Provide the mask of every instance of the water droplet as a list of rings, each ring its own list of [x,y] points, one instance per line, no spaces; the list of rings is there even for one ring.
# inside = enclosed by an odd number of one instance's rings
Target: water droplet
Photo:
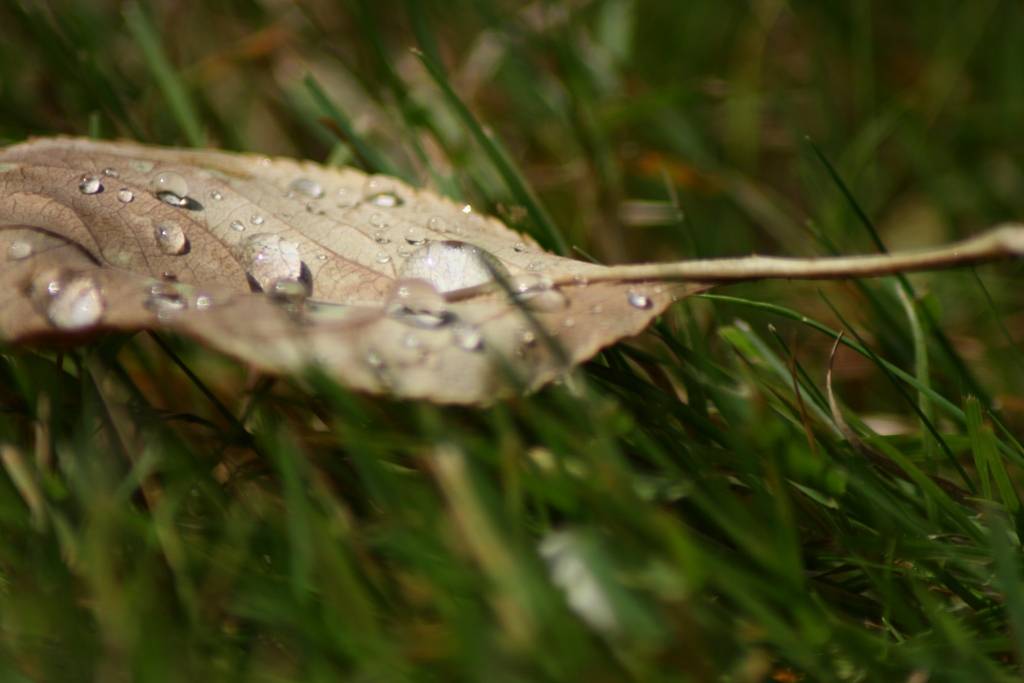
[[[375,261],[380,264],[385,264],[391,261],[391,256],[383,251],[378,251],[375,257]]]
[[[187,182],[183,176],[174,172],[163,172],[156,175],[152,181],[152,187],[154,191],[158,196],[162,193],[170,193],[180,200],[187,196],[189,191],[189,187]]]
[[[473,209],[471,205],[470,204],[466,204],[461,208],[461,212],[468,215],[468,214],[472,213]]]
[[[419,248],[409,255],[402,267],[401,276],[405,278],[418,278],[430,282],[438,291],[443,293],[479,285],[492,281],[494,272],[504,272],[502,265],[489,253],[473,245],[457,241],[432,241]]]
[[[156,195],[160,200],[169,205],[177,207],[184,207],[188,205],[188,199],[167,191],[157,192]]]
[[[525,253],[528,249],[527,245],[523,242],[518,242],[513,245],[513,250],[518,253]]]
[[[448,227],[444,220],[438,216],[431,216],[427,222],[427,228],[435,232],[441,233],[448,232]]]
[[[326,215],[326,211],[314,202],[311,201],[306,203],[305,209],[308,213],[321,216]]]
[[[166,221],[159,221],[154,226],[154,232],[155,238],[160,249],[163,253],[171,255],[180,255],[188,253],[190,249],[190,244],[182,228],[177,223]]]
[[[527,266],[527,270],[535,272],[541,271],[543,268],[543,263],[540,261],[531,261]]]
[[[209,193],[209,195],[213,200],[218,201],[222,200],[223,196],[221,192],[216,190],[214,190]]]
[[[126,188],[122,188],[122,189],[118,191],[117,196],[118,200],[123,203],[131,203],[134,199],[134,193],[130,190]]]
[[[312,286],[311,275],[302,260],[296,243],[284,240],[277,234],[259,233],[246,238],[242,246],[242,260],[253,290],[275,293],[279,284],[284,288],[288,282],[301,282],[308,296]]]
[[[119,174],[117,170],[111,167],[103,168],[102,174],[105,176],[113,178],[118,178]]]
[[[527,329],[522,329],[519,334],[519,340],[524,347],[531,347],[537,342],[537,335],[533,330]]]
[[[180,291],[177,285],[173,283],[160,282],[152,285],[149,290],[149,294],[143,305],[148,309],[155,312],[160,319],[165,319],[174,313],[187,309],[187,301]]]
[[[379,213],[374,213],[369,216],[369,222],[371,226],[379,228],[387,227],[389,225],[389,221],[386,217]]]
[[[627,300],[629,304],[635,308],[642,309],[649,309],[653,304],[652,300],[647,296],[641,293],[633,291],[627,292]]]
[[[320,183],[309,178],[302,177],[296,179],[289,184],[289,189],[293,191],[315,199],[323,197],[324,191]]]
[[[33,249],[32,245],[28,242],[19,240],[11,243],[8,248],[7,253],[8,260],[22,260],[32,255]]]
[[[195,308],[199,310],[205,310],[209,308],[212,304],[212,298],[208,295],[203,294],[196,297]]]
[[[394,208],[401,205],[403,201],[399,196],[391,192],[382,192],[371,195],[368,199],[368,201],[375,206],[383,208]]]
[[[426,240],[425,232],[420,228],[416,226],[410,226],[405,230],[403,237],[408,244],[416,246],[422,245]]]
[[[447,309],[447,303],[439,291],[426,280],[418,279],[400,279],[396,283],[387,303],[388,314],[404,323],[423,328],[436,328],[453,321],[454,317]]]
[[[250,218],[250,222],[254,225],[262,225],[265,221],[264,217],[259,214],[253,214]]]
[[[132,160],[129,164],[133,169],[140,172],[147,173],[152,170],[154,166],[153,162],[148,161],[144,160]]]
[[[66,330],[79,330],[93,326],[100,320],[104,312],[105,306],[100,290],[92,279],[87,277],[77,277],[63,285],[57,280],[51,281],[47,287],[47,292],[54,296],[47,309],[47,317],[53,325]]]
[[[235,220],[230,223],[230,227],[234,230],[238,232],[242,232],[246,229],[244,224],[241,221]]]
[[[461,324],[452,327],[452,338],[456,346],[461,349],[468,351],[480,351],[483,347],[483,338],[480,332],[476,327],[468,325]]]
[[[358,203],[358,193],[350,188],[342,187],[338,189],[336,196],[336,205],[340,208],[349,208]]]
[[[100,179],[95,176],[83,176],[80,180],[78,187],[82,194],[91,195],[102,192],[104,188]]]
[[[376,243],[381,244],[387,244],[391,242],[390,238],[386,234],[383,230],[379,230],[374,233],[373,238]]]

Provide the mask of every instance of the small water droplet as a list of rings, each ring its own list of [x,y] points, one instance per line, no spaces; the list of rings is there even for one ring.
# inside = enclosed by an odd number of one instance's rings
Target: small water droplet
[[[528,249],[527,245],[523,242],[518,242],[513,245],[513,250],[518,253],[525,253]]]
[[[241,221],[235,220],[230,223],[230,227],[234,230],[238,232],[242,232],[246,229],[244,224]]]
[[[390,238],[386,234],[383,230],[379,230],[374,233],[373,238],[376,243],[381,244],[387,244],[391,242]]]
[[[134,193],[130,190],[126,188],[122,188],[122,189],[118,191],[117,196],[118,200],[123,203],[131,203],[134,199]]]
[[[212,200],[219,201],[223,199],[223,195],[220,191],[214,190],[208,193]]]
[[[118,178],[119,174],[117,170],[111,167],[103,168],[102,174],[105,176],[113,178]]]
[[[302,260],[296,243],[284,240],[277,234],[259,233],[246,238],[242,246],[242,261],[253,290],[275,293],[279,285],[290,282],[302,283],[307,295],[312,289],[311,275]]]
[[[147,173],[152,170],[154,166],[153,162],[145,160],[132,160],[129,164],[133,169],[140,172]]]
[[[427,281],[420,279],[400,279],[395,285],[388,300],[387,311],[389,315],[407,324],[424,328],[436,328],[453,321],[455,317],[448,311],[446,301],[439,291]]]
[[[156,196],[163,202],[169,205],[177,207],[186,207],[189,201],[183,197],[166,191],[156,193]]]
[[[82,194],[91,195],[101,193],[104,188],[100,178],[93,176],[83,176],[80,180],[78,187]]]
[[[471,214],[473,210],[472,206],[470,204],[466,204],[461,208],[461,212],[464,214]]]
[[[480,351],[483,347],[483,338],[478,328],[469,325],[462,324],[452,327],[452,337],[453,341],[458,348],[468,351]]]
[[[349,208],[358,203],[358,193],[353,189],[345,187],[338,188],[336,195],[336,205],[340,208]]]
[[[51,323],[59,328],[67,330],[78,330],[90,327],[98,323],[104,313],[105,305],[99,289],[95,282],[89,277],[77,277],[62,285],[58,280],[51,281],[47,287],[47,291],[54,296],[47,309],[47,316]]]
[[[535,272],[541,271],[543,268],[543,262],[539,261],[531,261],[527,266],[527,270]]]
[[[493,278],[492,272],[504,272],[502,265],[489,253],[473,245],[457,241],[431,241],[409,255],[402,267],[401,276],[405,278],[417,278],[429,281],[439,292],[448,292],[475,286],[490,282]]]
[[[320,183],[310,178],[302,177],[294,180],[288,186],[290,190],[315,199],[323,197],[324,191]]]
[[[378,251],[375,257],[375,261],[380,264],[385,264],[391,261],[391,256],[383,251]]]
[[[370,225],[374,227],[379,228],[387,227],[389,224],[389,220],[383,215],[379,213],[374,213],[369,216],[369,221]]]
[[[382,192],[371,195],[368,200],[372,205],[383,208],[394,208],[401,205],[403,201],[399,196],[391,192]]]
[[[154,236],[161,251],[166,254],[173,255],[182,255],[188,253],[190,249],[190,244],[181,226],[176,223],[168,221],[161,221],[154,224]]]
[[[630,290],[627,294],[627,301],[632,307],[640,309],[650,309],[653,304],[652,300],[644,294]]]
[[[403,236],[406,242],[411,245],[416,246],[422,245],[426,240],[425,232],[420,228],[415,226],[411,226],[406,229]]]
[[[444,220],[438,216],[431,216],[427,222],[427,228],[435,232],[441,233],[448,232],[448,227]]]
[[[152,285],[149,290],[148,296],[143,305],[149,310],[155,312],[160,319],[165,319],[174,313],[187,309],[187,301],[175,283],[160,282]]]
[[[329,257],[325,254],[321,253],[316,255],[316,259],[319,261],[326,261]]]
[[[157,174],[152,181],[152,187],[154,191],[158,196],[162,193],[170,193],[180,200],[187,196],[189,191],[189,187],[187,182],[183,176],[177,173],[168,171]]]
[[[205,310],[209,308],[212,304],[212,298],[208,295],[202,294],[196,297],[195,308],[199,310]]]
[[[262,225],[265,221],[264,217],[259,214],[253,214],[250,218],[250,222],[254,225]]]
[[[7,256],[9,260],[22,260],[32,255],[33,249],[32,245],[29,242],[18,240],[10,244],[7,251]]]

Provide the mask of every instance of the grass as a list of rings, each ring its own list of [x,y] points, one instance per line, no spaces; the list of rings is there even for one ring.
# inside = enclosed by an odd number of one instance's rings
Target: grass
[[[323,377],[264,378],[180,338],[113,336],[73,350],[2,348],[0,379],[0,679],[15,681],[458,681],[1019,681],[1024,654],[1020,484],[1024,465],[1021,265],[1008,266],[843,284],[764,283],[735,286],[679,303],[642,337],[607,350],[565,383],[484,409],[452,408],[353,394]],[[1024,110],[1024,10],[1009,1],[905,3],[676,3],[636,0],[543,3],[430,1],[137,3],[7,1],[0,6],[0,140],[59,133],[260,151],[388,170],[467,201],[554,247],[613,263],[760,252],[805,255],[938,243],[1024,214],[1024,144],[1017,130]],[[832,343],[844,331],[833,365],[833,410],[825,380]]]

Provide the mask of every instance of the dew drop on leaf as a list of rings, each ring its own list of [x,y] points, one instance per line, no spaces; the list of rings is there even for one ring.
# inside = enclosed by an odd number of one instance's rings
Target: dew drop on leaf
[[[105,309],[104,300],[96,283],[89,277],[77,277],[63,284],[56,280],[50,282],[46,290],[54,296],[47,309],[47,317],[54,326],[66,330],[79,330],[93,326],[101,319]]]
[[[303,177],[296,179],[289,184],[289,189],[293,191],[311,198],[318,199],[324,195],[324,191],[320,183],[309,178]]]
[[[7,258],[10,260],[22,260],[32,255],[33,250],[32,246],[29,242],[18,240],[10,244],[7,251]]]
[[[131,203],[134,199],[134,194],[130,189],[124,188],[118,191],[117,196],[118,200],[123,203]]]
[[[411,226],[404,232],[404,238],[407,243],[415,246],[422,245],[426,240],[425,232],[420,228],[415,226]]]
[[[166,254],[173,255],[181,255],[187,253],[190,249],[190,244],[182,228],[176,223],[168,221],[159,221],[154,226],[154,235],[157,243],[161,251]]]
[[[264,217],[260,214],[253,214],[250,218],[250,222],[254,225],[262,225],[265,221]]]
[[[95,176],[83,176],[80,180],[78,187],[81,194],[92,195],[102,192],[104,188],[100,179]]]
[[[399,196],[391,192],[380,192],[369,197],[368,202],[375,206],[383,208],[393,208],[401,205],[403,201]]]
[[[652,300],[647,296],[641,293],[633,291],[627,292],[627,301],[632,307],[643,310],[652,307]]]
[[[188,195],[189,189],[188,183],[182,175],[174,172],[163,172],[158,174],[153,178],[151,183],[153,191],[159,196],[163,193],[168,193],[173,195],[178,198],[179,202]]]
[[[453,321],[454,317],[448,309],[446,301],[439,291],[428,281],[421,279],[400,279],[395,284],[387,304],[387,313],[394,318],[412,326],[427,328],[436,328]]]
[[[235,220],[230,223],[230,227],[237,232],[241,232],[245,230],[245,225],[241,221]]]
[[[305,283],[307,289],[311,288],[311,279],[302,261],[296,243],[281,239],[277,234],[259,233],[246,238],[242,246],[242,264],[254,290],[274,293],[277,283],[289,281]]]
[[[150,287],[148,296],[144,304],[147,309],[157,313],[158,317],[162,319],[187,308],[187,301],[175,284],[162,282],[154,284]]]
[[[401,277],[410,279],[419,278],[431,283],[438,291],[443,293],[480,285],[491,281],[495,270],[502,272],[503,268],[493,256],[476,246],[458,241],[432,241],[421,247],[409,255],[402,266]]]

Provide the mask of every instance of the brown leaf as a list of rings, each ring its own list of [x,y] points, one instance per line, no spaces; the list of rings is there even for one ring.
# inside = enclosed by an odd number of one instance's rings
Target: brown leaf
[[[907,256],[889,255],[805,260],[758,258],[604,267],[551,255],[498,221],[389,177],[283,159],[64,138],[39,139],[0,150],[0,338],[13,342],[75,341],[109,330],[163,329],[192,337],[268,372],[290,373],[314,363],[351,388],[448,403],[485,402],[512,390],[537,388],[619,339],[639,333],[674,300],[708,288],[708,283],[767,277],[849,277],[988,260],[1020,254],[1021,229],[1006,228],[947,249]]]

